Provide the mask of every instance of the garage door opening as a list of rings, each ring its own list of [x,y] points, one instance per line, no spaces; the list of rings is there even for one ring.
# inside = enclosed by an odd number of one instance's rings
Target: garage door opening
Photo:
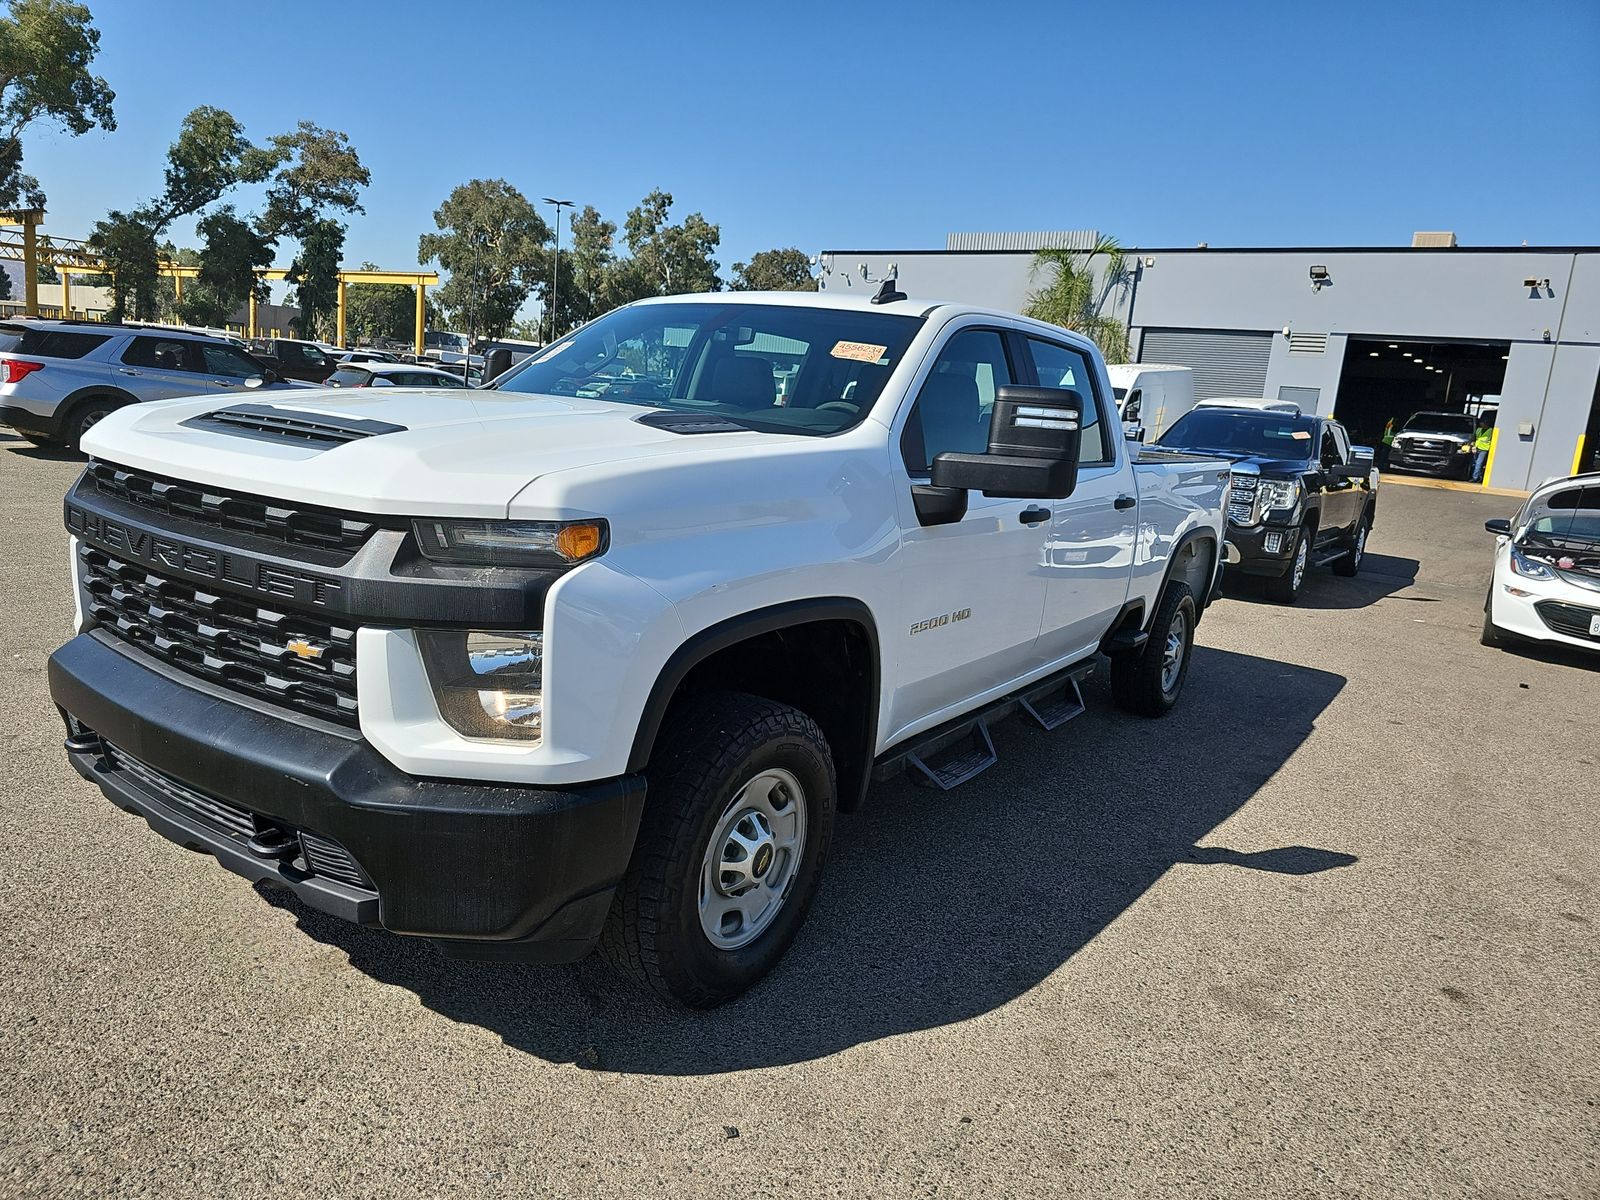
[[[1379,447],[1385,427],[1391,419],[1397,432],[1417,412],[1452,412],[1474,417],[1485,412],[1493,419],[1502,389],[1510,343],[1429,342],[1396,338],[1353,338],[1348,339],[1334,412],[1350,431],[1354,443]]]

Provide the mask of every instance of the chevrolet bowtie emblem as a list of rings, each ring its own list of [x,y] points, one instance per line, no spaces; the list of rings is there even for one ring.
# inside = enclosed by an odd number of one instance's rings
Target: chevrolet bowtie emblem
[[[293,638],[288,641],[286,646],[287,650],[302,659],[311,660],[319,659],[324,655],[326,647],[314,643],[304,638]]]

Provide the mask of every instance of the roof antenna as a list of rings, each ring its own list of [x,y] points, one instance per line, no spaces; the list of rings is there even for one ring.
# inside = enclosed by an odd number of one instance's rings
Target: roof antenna
[[[896,288],[898,269],[897,264],[890,264],[889,271],[883,280],[877,293],[872,297],[870,302],[874,304],[885,304],[907,299],[907,295]]]

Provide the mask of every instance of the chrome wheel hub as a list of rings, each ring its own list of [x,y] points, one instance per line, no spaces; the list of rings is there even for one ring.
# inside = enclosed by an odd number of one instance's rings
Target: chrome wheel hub
[[[1355,549],[1354,560],[1355,564],[1359,565],[1363,556],[1364,552],[1365,543],[1367,539],[1368,531],[1366,527],[1362,526],[1358,533]]]
[[[1305,536],[1301,536],[1293,566],[1293,587],[1297,592],[1302,584],[1306,570],[1308,558],[1308,553]]]
[[[740,789],[718,819],[703,856],[699,894],[699,913],[703,931],[717,949],[734,950],[751,943],[772,924],[791,892],[804,851],[806,832],[806,814],[803,790],[794,775],[780,768],[770,768],[755,776]]]
[[[1175,614],[1167,636],[1163,652],[1163,660],[1161,680],[1163,692],[1170,694],[1175,688],[1180,677],[1186,652],[1187,620],[1181,611]]]

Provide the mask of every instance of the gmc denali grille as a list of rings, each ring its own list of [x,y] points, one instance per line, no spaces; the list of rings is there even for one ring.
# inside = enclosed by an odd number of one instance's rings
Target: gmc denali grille
[[[1589,632],[1592,618],[1600,614],[1600,609],[1549,600],[1537,602],[1534,606],[1540,617],[1549,628],[1566,636],[1596,641],[1600,640]]]
[[[207,827],[237,841],[247,842],[256,835],[276,826],[273,821],[195,790],[177,779],[133,757],[103,738],[99,743],[112,766],[129,774],[147,796],[198,821]],[[372,882],[350,854],[335,841],[304,831],[298,831],[300,853],[288,864],[303,874],[328,878],[351,887],[373,891]]]
[[[86,544],[79,547],[84,610],[101,628],[178,668],[238,691],[352,727],[358,724],[354,630],[333,624],[321,616],[263,608],[245,599],[210,592],[201,587],[116,558]]]
[[[356,553],[378,526],[376,521],[350,517],[333,510],[270,500],[179,481],[92,460],[86,471],[85,482],[101,495],[173,517],[297,545]]]
[[[1232,474],[1227,513],[1230,522],[1242,525],[1249,525],[1253,523],[1254,509],[1259,481],[1259,477],[1254,475]]]

